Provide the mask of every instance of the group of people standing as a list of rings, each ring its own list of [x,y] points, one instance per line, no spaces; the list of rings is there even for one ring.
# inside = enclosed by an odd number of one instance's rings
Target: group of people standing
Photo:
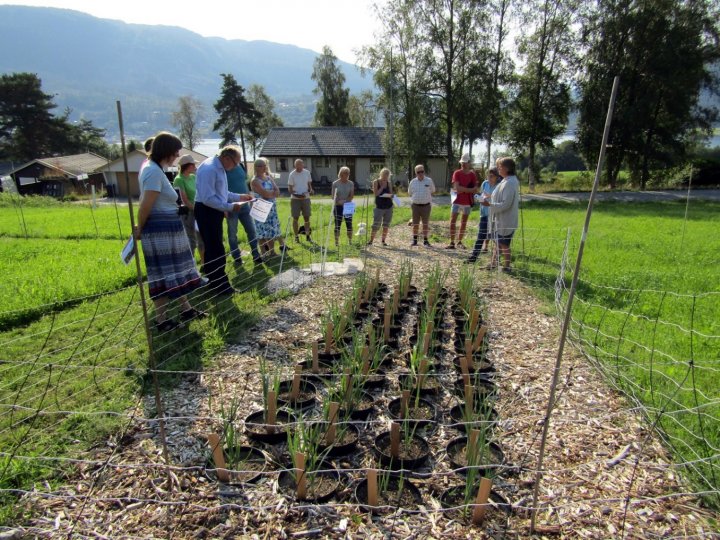
[[[513,235],[518,226],[520,192],[514,159],[508,157],[498,158],[495,167],[489,169],[486,179],[480,184],[476,173],[472,168],[470,154],[464,154],[459,161],[460,167],[452,175],[451,214],[449,229],[449,243],[445,248],[452,250],[465,247],[463,243],[469,217],[476,202],[480,205],[480,220],[478,232],[472,251],[466,262],[473,263],[477,261],[480,254],[488,252],[491,240],[496,241],[488,269],[496,268],[502,255],[502,269],[507,272],[511,272],[511,254],[510,247]],[[432,203],[432,196],[436,190],[433,180],[425,174],[425,168],[422,164],[415,166],[415,177],[409,182],[408,193],[411,199],[412,215],[412,246],[418,246],[419,225],[422,221],[423,244],[429,247],[429,225]],[[460,215],[460,225],[458,231],[457,222]]]
[[[199,163],[189,154],[180,156],[182,141],[170,133],[162,132],[145,142],[148,159],[142,165],[139,179],[141,196],[134,238],[142,241],[150,294],[155,306],[156,327],[160,331],[170,330],[189,320],[207,316],[188,302],[187,293],[206,284],[215,295],[226,295],[234,293],[225,270],[226,258],[222,221],[227,220],[228,240],[231,255],[236,264],[242,261],[237,237],[238,225],[242,225],[246,233],[254,262],[260,265],[273,251],[277,240],[282,251],[290,249],[285,243],[281,231],[276,204],[280,191],[265,159],[254,161],[254,175],[249,183],[239,147],[225,146],[218,154]],[[477,199],[482,207],[479,232],[468,262],[476,261],[480,253],[487,252],[491,237],[497,244],[489,267],[496,267],[501,254],[503,269],[510,271],[510,246],[513,234],[518,225],[519,184],[515,174],[515,162],[510,158],[500,158],[483,183],[479,184],[468,155],[464,155],[452,180],[453,192],[449,250],[461,247],[471,209]],[[310,197],[313,193],[311,175],[298,158],[288,180],[293,231],[297,243],[301,232],[312,242]],[[423,245],[429,246],[429,223],[435,186],[422,165],[418,165],[407,189],[411,199],[413,246],[418,246],[420,226],[422,222]],[[383,168],[372,184],[375,204],[372,228],[368,245],[372,244],[381,228],[381,243],[385,246],[392,218],[394,193],[389,169]],[[339,243],[342,222],[346,224],[347,241],[352,244],[352,204],[355,192],[348,167],[341,167],[331,190],[336,247]],[[262,198],[271,204],[267,218],[261,222],[252,218],[249,202]],[[170,299],[178,299],[180,306],[179,322],[168,317],[167,308]],[[179,172],[171,184],[164,171],[177,161]],[[194,260],[195,248],[199,252],[204,278],[200,276]],[[461,217],[456,243],[457,215]],[[183,204],[178,211],[177,191]],[[301,229],[298,221],[302,215],[304,222]]]

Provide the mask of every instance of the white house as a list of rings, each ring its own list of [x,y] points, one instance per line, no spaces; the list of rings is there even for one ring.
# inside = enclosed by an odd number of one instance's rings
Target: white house
[[[339,169],[343,166],[349,166],[351,173],[351,180],[355,181],[360,188],[367,189],[382,167],[390,167],[384,144],[385,129],[376,127],[369,128],[351,127],[303,127],[299,128],[272,128],[262,148],[260,156],[269,159],[272,172],[279,174],[278,186],[286,189],[289,172],[293,169],[295,159],[301,158],[310,172],[314,183],[320,186],[329,186],[338,176]],[[440,155],[432,155],[425,164],[431,177],[445,178],[447,167],[445,158]],[[403,170],[392,171],[394,181],[407,182],[407,165],[403,165]],[[397,168],[400,159],[395,158]]]

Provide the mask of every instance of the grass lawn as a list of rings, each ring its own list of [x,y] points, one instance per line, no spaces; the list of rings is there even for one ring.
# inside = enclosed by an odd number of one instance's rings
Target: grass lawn
[[[720,447],[720,365],[720,269],[719,203],[691,202],[687,222],[684,203],[602,203],[595,205],[586,245],[573,313],[572,334],[588,354],[598,359],[600,367],[616,385],[647,407],[649,418],[661,427],[678,461],[687,463],[690,476],[704,489],[718,490],[720,480],[720,462],[714,449]],[[553,286],[563,246],[564,226],[571,229],[569,265],[574,266],[585,214],[585,205],[549,204],[526,205],[522,214],[525,230],[516,232],[513,244],[519,276],[535,286],[549,301],[553,301]],[[572,277],[568,273],[564,283],[568,288]]]

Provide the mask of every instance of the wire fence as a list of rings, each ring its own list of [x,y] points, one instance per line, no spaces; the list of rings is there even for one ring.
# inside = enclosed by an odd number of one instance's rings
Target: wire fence
[[[362,457],[347,458],[342,470],[342,494],[327,502],[307,504],[279,481],[297,473],[285,449],[263,448],[267,460],[254,484],[235,485],[218,483],[205,434],[220,431],[228,421],[220,403],[241,402],[243,412],[262,405],[260,360],[279,362],[278,377],[292,379],[297,358],[308,359],[319,324],[285,311],[276,314],[273,302],[282,301],[283,293],[269,293],[267,287],[276,274],[294,269],[288,288],[302,290],[306,275],[316,279],[348,256],[368,261],[368,252],[357,248],[367,242],[370,220],[368,208],[359,208],[356,221],[367,223],[367,232],[348,247],[344,234],[335,250],[331,206],[315,210],[313,224],[315,243],[285,252],[263,267],[227,265],[238,299],[228,300],[209,289],[198,290],[191,301],[209,314],[209,320],[192,322],[183,331],[151,336],[158,380],[163,397],[162,418],[153,399],[142,308],[136,284],[110,293],[73,298],[63,310],[50,303],[45,316],[3,336],[0,357],[0,494],[5,505],[51,503],[65,514],[49,522],[45,513],[22,529],[25,534],[92,536],[92,508],[105,508],[121,522],[144,507],[158,507],[158,521],[174,529],[188,516],[228,515],[228,511],[253,516],[282,515],[313,516],[311,527],[296,531],[340,537],[349,529],[339,517],[367,509],[367,502],[354,499],[354,491],[369,469]],[[716,323],[717,293],[681,294],[669,291],[615,287],[580,278],[569,338],[611,386],[629,398],[629,411],[645,416],[648,433],[658,433],[688,483],[680,483],[673,493],[644,493],[631,481],[621,496],[593,497],[592,507],[643,508],[696,497],[713,507],[719,506],[718,449],[720,402],[716,382],[720,344]],[[421,487],[423,504],[387,503],[383,527],[403,536],[403,517],[434,515],[425,533],[437,533],[437,518],[468,523],[474,510],[476,486],[454,503],[440,502],[445,487],[466,485],[468,465],[453,466],[444,447],[421,469],[400,468],[392,474]],[[567,229],[525,229],[515,243],[515,276],[544,292],[562,318],[573,268],[569,260],[578,239]],[[513,459],[484,465],[482,473],[494,479],[497,497],[490,502],[495,532],[512,536],[531,511],[547,511],[547,505],[534,509],[519,486],[537,458],[537,438],[515,453]],[[468,397],[455,389],[459,374],[453,365],[452,316],[449,304],[445,313],[448,337],[437,370],[427,374],[441,389],[434,403],[442,411],[423,428],[429,438],[447,443],[461,422],[447,413]],[[546,475],[585,474],[587,468],[609,469],[613,456],[601,456],[579,463],[551,462]],[[364,420],[344,420],[338,425],[363,429],[366,443],[388,427],[388,417],[380,415]],[[242,367],[222,360],[232,336],[246,335],[249,329],[262,331],[263,339],[240,340],[234,353],[247,359]],[[309,324],[315,330],[288,350],[272,342],[273,332],[292,332]],[[680,538],[711,536],[709,528],[673,532],[671,522],[663,533],[648,527],[646,537]],[[575,513],[588,502],[579,491],[574,498],[553,502],[551,514]],[[493,427],[501,439],[513,431],[513,422],[503,417],[475,420],[475,427]],[[379,258],[370,263],[388,276],[391,287],[379,304],[389,303],[398,269]],[[329,278],[331,285],[326,300],[344,297],[354,278]],[[413,280],[422,289],[432,257],[413,259],[417,272]],[[592,421],[611,426],[618,419],[598,402]],[[344,372],[328,374],[318,388],[325,395],[343,381]],[[648,441],[639,440],[634,467],[655,466],[642,455]],[[417,305],[401,325],[406,339],[417,322]],[[170,463],[162,458],[159,422],[165,424]],[[409,246],[411,228],[398,226],[390,234]],[[432,243],[448,236],[446,225],[432,224]],[[505,278],[498,269],[482,278],[492,284],[501,284]],[[490,326],[487,342],[489,358],[502,359],[502,351],[494,351]],[[241,476],[259,473],[241,464],[227,468]],[[559,436],[573,420],[560,418],[552,428]],[[287,421],[287,428],[305,429],[306,419]],[[523,399],[520,386],[504,398],[514,402]],[[381,324],[376,316],[363,329],[366,334]],[[464,243],[472,242],[478,229],[469,226]],[[286,238],[292,237],[289,220],[283,226]],[[571,390],[570,376],[558,399]],[[330,513],[339,519],[322,521],[319,517]],[[468,251],[454,257],[459,264]],[[325,301],[315,312],[328,309]],[[249,517],[248,530],[257,524]]]

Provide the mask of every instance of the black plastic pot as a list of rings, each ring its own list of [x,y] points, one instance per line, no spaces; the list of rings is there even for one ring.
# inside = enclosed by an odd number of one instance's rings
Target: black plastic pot
[[[362,383],[364,389],[370,389],[381,388],[385,387],[388,383],[387,373],[384,369],[380,368],[369,374],[363,378]]]
[[[438,377],[437,373],[431,372],[426,375],[423,386],[419,391],[421,396],[437,396],[441,391],[443,387]],[[417,385],[415,384],[419,376],[408,373],[403,373],[398,376],[400,387],[404,389],[411,385],[413,385],[409,388],[411,396],[415,396],[417,389]]]
[[[486,458],[475,467],[480,476],[486,476],[488,472],[497,474],[500,466],[504,465],[505,459],[504,453],[499,445],[494,442],[486,441],[484,453]],[[451,465],[459,474],[467,474],[469,467],[466,459],[463,461],[463,455],[467,446],[468,440],[468,436],[463,436],[452,440],[446,445],[446,452]]]
[[[465,499],[465,484],[448,488],[440,497],[441,506],[446,509],[451,509],[446,512],[447,519],[463,521],[470,521],[472,517],[474,500],[478,490],[475,486],[471,490],[467,502]],[[499,512],[509,514],[512,508],[509,502],[495,491],[491,491],[488,502],[489,506],[487,515],[491,517],[494,512]]]
[[[470,365],[468,365],[468,371],[470,374],[479,373],[487,374],[495,372],[495,367],[493,363],[483,358],[472,355]],[[453,362],[457,370],[461,372],[462,368],[461,358],[465,356],[464,353],[454,357]]]
[[[419,489],[406,478],[402,481],[402,491],[400,488],[401,484],[399,476],[393,476],[388,481],[384,491],[378,493],[378,506],[369,506],[368,501],[367,479],[360,481],[355,490],[355,498],[357,502],[364,511],[377,515],[381,515],[391,513],[400,508],[407,510],[416,510],[422,503],[422,496]]]
[[[314,406],[316,402],[317,393],[317,389],[314,384],[305,378],[301,378],[300,385],[300,392],[297,400],[292,400],[289,395],[292,387],[292,380],[280,381],[277,399],[278,403],[283,406],[288,406],[294,409],[305,409]]]
[[[329,352],[325,352],[325,340],[318,340],[318,359],[323,362],[328,363],[332,363],[337,362],[341,360],[342,356],[341,350],[336,346],[331,347]]]
[[[450,415],[451,423],[449,427],[452,427],[460,431],[465,432],[469,429],[494,429],[497,423],[498,415],[497,411],[488,403],[487,408],[482,414],[480,419],[469,422],[466,421],[464,415],[464,404],[458,404],[451,408]]]
[[[230,477],[228,485],[239,485],[256,482],[269,467],[267,457],[264,452],[256,448],[248,446],[240,446],[228,449],[224,447],[223,452],[226,463],[226,468]],[[207,477],[213,481],[218,481],[215,465],[211,457],[209,457],[206,466],[205,472]]]
[[[248,437],[258,441],[274,444],[275,443],[287,441],[287,431],[293,427],[287,425],[296,423],[296,417],[292,412],[284,410],[278,410],[276,414],[276,426],[265,426],[265,411],[261,410],[250,414],[245,420],[245,430]]]
[[[307,473],[307,497],[304,501],[318,503],[324,502],[332,498],[336,493],[341,484],[340,478],[340,474],[333,465],[329,464],[321,464],[318,468],[318,472],[313,472]],[[280,473],[278,477],[278,487],[281,492],[287,496],[294,498],[296,497],[297,487],[293,473],[289,469]],[[318,491],[314,493],[314,485]],[[318,483],[316,479],[321,480]]]
[[[411,437],[410,444],[414,452],[410,455],[401,438],[400,453],[399,457],[392,457],[390,449],[390,432],[386,431],[378,435],[374,442],[374,447],[380,461],[383,465],[396,470],[401,469],[417,469],[422,467],[427,461],[430,455],[430,448],[428,442],[422,437],[416,434]]]
[[[363,392],[360,401],[353,406],[352,410],[349,411],[343,408],[346,404],[342,403],[338,413],[340,418],[349,418],[353,420],[366,420],[375,410],[374,406],[375,398],[367,392]]]
[[[470,382],[474,390],[474,399],[482,401],[493,398],[496,396],[498,392],[497,385],[494,380],[485,374],[476,373],[470,375]],[[464,376],[460,376],[455,380],[454,387],[454,394],[464,399],[465,381]]]
[[[336,431],[339,436],[343,431],[345,432],[343,440],[336,439],[336,442],[331,445],[327,445],[321,442],[320,447],[323,452],[327,451],[327,455],[331,457],[345,456],[355,451],[358,443],[360,434],[359,429],[356,425],[348,423],[341,423],[336,426]],[[322,422],[325,426],[323,433],[327,430],[327,422]]]
[[[417,418],[413,416],[415,401],[415,396],[411,394],[408,405],[408,418],[404,419],[401,415],[401,398],[397,398],[390,401],[388,405],[388,412],[391,418],[400,423],[407,423],[418,428],[425,428],[432,425],[434,427],[437,422],[437,407],[429,400],[421,397],[419,400],[419,405],[423,410],[427,410],[431,413],[429,418]]]
[[[307,379],[313,381],[325,381],[331,379],[337,370],[337,367],[329,363],[322,362],[318,362],[318,373],[314,373],[312,370],[312,360],[301,361],[298,365],[302,368],[302,373],[301,375],[303,379]]]

